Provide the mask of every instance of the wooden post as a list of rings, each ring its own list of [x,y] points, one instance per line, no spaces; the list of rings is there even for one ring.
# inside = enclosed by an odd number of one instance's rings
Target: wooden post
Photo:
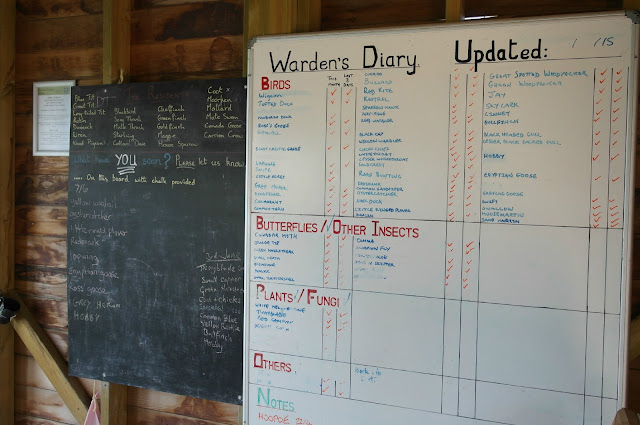
[[[623,9],[628,10],[636,10],[640,9],[640,0],[623,0]]]
[[[103,0],[103,84],[128,83],[130,76],[130,0]],[[100,395],[101,425],[127,425],[127,386],[102,381]]]
[[[127,386],[106,382],[102,382],[100,394],[101,406],[100,415],[101,413],[101,425],[108,424],[114,424],[123,425],[127,423]]]
[[[11,291],[8,295],[20,303],[20,310],[16,316],[11,322],[12,326],[52,384],[78,423],[84,423],[91,399],[86,393],[77,379],[68,375],[68,366],[47,335],[40,326],[24,303],[17,292]]]
[[[446,0],[446,4],[445,15],[446,22],[456,22],[464,20],[465,15],[464,12],[464,0]]]
[[[321,30],[321,0],[306,0],[302,1],[298,0],[298,4],[296,30],[297,33],[312,32],[316,32]]]
[[[106,84],[128,82],[130,75],[130,0],[103,0],[103,83]]]
[[[14,287],[15,205],[15,156],[14,152],[15,142],[15,38],[16,1],[1,1],[0,6],[0,292],[4,294]],[[14,374],[14,333],[10,325],[0,325],[0,423],[10,425],[14,423]]]
[[[244,9],[244,55],[243,75],[247,75],[247,49],[250,41],[254,36],[276,34],[285,34],[298,32],[319,31],[321,27],[321,0],[245,0]]]

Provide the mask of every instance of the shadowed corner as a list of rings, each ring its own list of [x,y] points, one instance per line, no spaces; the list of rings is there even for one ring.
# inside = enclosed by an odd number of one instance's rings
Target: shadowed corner
[[[3,297],[0,293],[0,324],[8,324],[16,315],[20,308],[19,302],[11,298]]]

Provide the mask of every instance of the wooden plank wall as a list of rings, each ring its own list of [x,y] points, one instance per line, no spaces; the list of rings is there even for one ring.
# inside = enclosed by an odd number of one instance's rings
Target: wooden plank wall
[[[66,263],[67,181],[68,161],[66,157],[33,157],[32,152],[32,82],[73,78],[79,85],[102,84],[102,0],[17,0],[16,55],[15,246],[15,286],[63,356],[67,355]],[[243,0],[131,0],[130,82],[230,77],[241,76],[243,52]],[[402,25],[444,20],[446,0],[322,0],[322,30]],[[128,388],[128,424],[201,425],[238,424],[237,406],[142,389]],[[16,340],[15,357],[15,399],[16,425],[45,425],[75,424],[73,418],[23,344]],[[623,0],[576,0],[561,2],[546,0],[519,1],[515,0],[466,0],[464,9],[467,16],[521,16],[621,9]],[[630,407],[640,411],[640,360],[633,363],[629,372],[630,392]],[[640,287],[640,249],[635,249],[634,287]],[[88,394],[93,390],[93,381],[81,380]],[[634,314],[640,313],[640,296],[634,298]],[[636,222],[640,224],[640,209],[636,207]],[[636,190],[640,192],[640,175],[636,180]],[[635,240],[640,240],[640,231],[636,229]]]

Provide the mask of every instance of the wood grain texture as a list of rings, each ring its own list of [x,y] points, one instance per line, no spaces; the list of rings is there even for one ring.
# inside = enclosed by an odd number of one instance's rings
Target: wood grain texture
[[[63,357],[68,362],[68,333],[64,330],[52,328],[43,328],[54,345],[58,351]],[[20,338],[16,336],[15,353],[18,355],[31,356],[31,354]],[[23,299],[27,297],[24,294]]]
[[[59,329],[66,332],[68,327],[67,308],[66,299],[65,301],[48,298],[44,298],[39,296],[30,296],[25,294],[21,297],[25,304],[28,308],[32,315],[42,327]]]
[[[68,177],[65,175],[21,175],[16,177],[16,205],[41,205],[66,206],[68,197],[67,188]]]
[[[640,357],[640,317],[637,317],[631,321],[629,327],[629,335],[628,358],[628,362],[631,362]]]
[[[604,11],[609,10],[622,9],[622,0],[572,0],[566,1],[542,0],[534,0],[526,2],[515,0],[465,0],[465,12],[467,17],[486,16],[512,17],[523,16],[545,15],[575,13]]]
[[[20,385],[33,387],[50,390],[56,390],[45,374],[42,369],[31,355],[16,355],[15,361],[16,371],[15,381],[16,385]]]
[[[464,10],[465,0],[446,0],[445,20],[448,22],[456,22],[464,20]]]
[[[71,413],[78,423],[82,423],[86,417],[90,399],[76,378],[68,376],[68,365],[64,360],[32,314],[27,305],[14,290],[10,295],[22,304],[20,310],[15,318],[11,323],[14,329],[30,352],[68,408]]]
[[[132,75],[139,79],[148,76],[162,74],[189,74],[208,73],[220,71],[238,71],[242,69],[242,36],[234,35],[231,36],[186,40],[132,46],[131,52],[132,59],[131,68]]]
[[[15,246],[14,235],[15,164],[14,160],[15,138],[15,89],[15,22],[16,10],[14,1],[5,1],[0,3],[0,293],[5,293],[14,287],[14,250]],[[13,424],[15,399],[14,386],[14,335],[12,329],[7,326],[0,326],[0,424]]]
[[[32,136],[33,126],[33,117],[30,112],[29,114],[16,114],[15,119],[15,130],[16,146],[21,145],[25,145],[32,146],[33,142]]]
[[[102,0],[59,0],[55,1],[45,0],[17,0],[16,5],[19,20],[24,20],[50,18],[59,18],[83,15],[99,14],[102,13]]]
[[[20,53],[16,55],[16,70],[22,79],[35,81],[40,80],[56,80],[60,79],[64,80],[97,78],[101,76],[102,64],[102,48],[92,48],[88,49],[51,50],[29,53]]]
[[[33,149],[31,145],[16,145],[15,154],[15,159],[16,165],[15,167],[16,175],[57,175],[66,176],[68,173],[68,167],[69,161],[68,157],[58,156],[33,156]]]
[[[148,9],[141,9],[132,12],[131,23],[131,41],[132,45],[174,40],[215,37],[229,35],[242,35],[243,2],[239,0],[227,0],[223,1],[194,3]]]
[[[306,0],[297,2],[297,14],[296,31],[297,33],[310,32],[316,32],[321,30],[322,24],[322,15],[321,0]]]
[[[139,75],[141,76],[132,75],[130,82],[149,82],[166,81],[189,80],[214,79],[242,77],[242,69],[234,69],[230,70],[211,72],[178,73],[167,73],[147,75]]]
[[[65,238],[29,235],[16,235],[16,264],[65,268],[67,261],[66,257],[67,253]]]
[[[138,408],[130,406],[128,410],[128,425],[156,425],[160,424],[165,425],[224,425],[218,422],[217,422],[194,418],[157,411]]]
[[[78,49],[102,47],[102,22],[101,15],[80,15],[66,19],[26,20],[16,27],[16,52],[25,53],[47,50]]]
[[[635,411],[640,411],[640,369],[629,369],[627,376],[627,407]]]
[[[322,0],[322,30],[331,30],[383,26],[404,25],[437,21],[445,19],[445,0],[397,0],[392,2],[385,0]]]
[[[102,73],[103,83],[106,84],[128,82],[130,74],[130,0],[105,0],[103,7],[103,54]]]
[[[198,3],[211,2],[211,3],[228,1],[226,0],[164,0],[133,0],[133,9],[137,10],[142,9],[150,9],[158,7],[167,6],[171,6],[187,4]]]
[[[127,423],[128,417],[128,411],[127,398],[128,388],[127,386],[106,382],[102,382],[100,386],[100,393],[101,425],[123,425]]]
[[[167,393],[145,389],[130,387],[129,392],[128,401],[129,405],[144,409],[158,411],[211,421],[222,424],[237,425],[238,406],[234,405]]]
[[[16,413],[50,419],[56,422],[66,424],[77,425],[78,423],[56,391],[20,385],[16,385],[15,391],[16,393],[16,403],[15,405]]]
[[[15,218],[16,224],[16,234],[23,234],[66,237],[67,233],[67,207],[55,206],[38,205],[36,206],[20,206],[16,208]]]
[[[39,418],[27,415],[21,414],[15,414],[15,425],[66,425],[61,422],[59,422],[47,419]]]

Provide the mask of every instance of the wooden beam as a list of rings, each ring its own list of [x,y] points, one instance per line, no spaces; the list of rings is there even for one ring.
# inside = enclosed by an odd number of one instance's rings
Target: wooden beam
[[[250,41],[254,36],[277,34],[285,34],[298,32],[319,31],[321,27],[321,0],[245,0],[244,9],[244,56],[243,75],[247,75],[247,49]]]
[[[103,13],[103,83],[108,84],[121,82],[128,82],[130,75],[130,18],[131,14],[130,5],[130,0],[104,0]]]
[[[15,67],[15,35],[16,1],[1,1],[0,6],[0,293],[5,293],[14,287],[15,219]],[[10,326],[0,324],[0,423],[10,425],[14,423],[14,407],[15,403],[14,388],[14,334]]]
[[[127,386],[106,382],[101,382],[100,399],[101,425],[110,424],[123,424],[123,425],[127,423]]]
[[[445,17],[447,22],[456,22],[464,20],[465,15],[464,12],[464,0],[446,0]]]
[[[16,316],[11,322],[12,326],[60,396],[78,423],[83,423],[86,418],[91,398],[86,393],[78,380],[68,375],[68,366],[47,335],[33,316],[16,291],[10,291],[9,296],[20,303],[20,310]]]
[[[130,60],[131,28],[131,0],[104,0],[103,5],[103,83],[108,84],[129,82],[131,71]],[[127,425],[127,387],[102,381],[100,395],[101,425]]]

